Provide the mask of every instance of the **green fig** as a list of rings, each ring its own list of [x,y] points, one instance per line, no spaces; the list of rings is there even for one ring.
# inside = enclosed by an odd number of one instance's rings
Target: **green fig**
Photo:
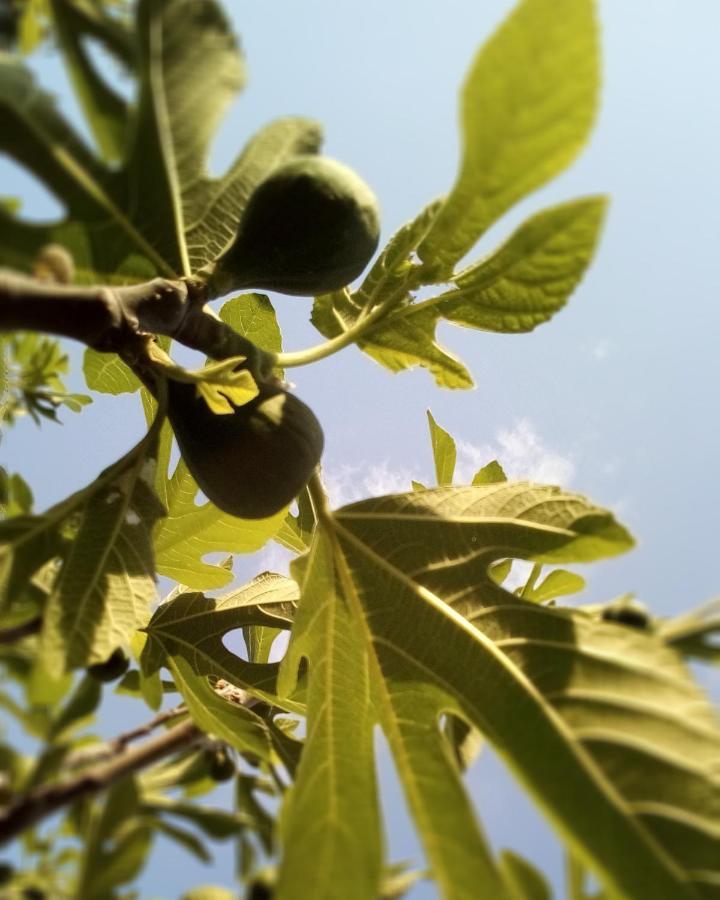
[[[217,296],[239,289],[260,288],[293,295],[312,296],[337,290],[355,279],[364,269],[377,248],[380,230],[378,203],[372,191],[356,173],[345,165],[327,157],[307,155],[297,157],[275,169],[252,193],[242,215],[234,242],[218,260],[210,280],[211,293]]]
[[[89,675],[96,680],[102,682],[111,682],[124,675],[129,666],[129,660],[121,648],[116,648],[105,662],[90,665],[87,670]]]
[[[232,778],[236,772],[236,767],[234,761],[225,748],[219,748],[206,751],[208,755],[208,771],[211,778],[217,782],[223,782]]]
[[[608,621],[643,630],[649,628],[651,624],[651,618],[647,609],[644,605],[634,600],[623,600],[607,605],[600,615],[604,621]]]
[[[258,382],[259,394],[250,402],[238,407],[231,414],[214,414],[192,384],[170,381],[168,385],[168,417],[175,434],[181,454],[191,474],[208,499],[225,512],[241,518],[254,519],[269,517],[290,503],[304,487],[320,459],[323,447],[323,432],[313,412],[301,401],[278,384]]]

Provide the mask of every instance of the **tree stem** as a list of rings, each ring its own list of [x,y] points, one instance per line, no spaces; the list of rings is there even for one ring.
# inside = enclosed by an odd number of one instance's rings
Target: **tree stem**
[[[205,734],[190,720],[186,720],[151,739],[141,746],[124,751],[111,761],[94,767],[71,779],[57,784],[44,785],[19,798],[0,812],[0,844],[7,843],[24,831],[81,797],[93,794],[106,789],[121,778],[140,770],[177,751],[188,747],[205,738]]]

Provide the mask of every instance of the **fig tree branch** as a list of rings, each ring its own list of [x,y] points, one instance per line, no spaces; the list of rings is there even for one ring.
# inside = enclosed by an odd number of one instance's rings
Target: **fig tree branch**
[[[38,633],[41,629],[42,621],[41,617],[37,617],[16,625],[0,629],[0,645],[10,645],[20,640],[25,637]]]
[[[168,336],[215,359],[243,356],[248,359],[250,368],[265,374],[269,372],[273,359],[218,318],[206,304],[205,287],[202,282],[185,279],[156,278],[143,283],[125,286],[78,286],[50,282],[7,269],[0,269],[0,331],[31,330],[75,339],[100,352],[115,352],[132,365],[133,358],[142,356],[143,339],[150,333]]]
[[[198,742],[206,739],[205,734],[190,720],[186,720],[132,749],[126,748],[110,761],[93,767],[71,779],[55,784],[43,785],[20,797],[0,811],[0,845],[7,843],[29,828],[78,799],[106,789],[124,777],[147,767],[173,753],[192,746]]]
[[[86,748],[79,749],[66,758],[65,764],[68,769],[77,769],[89,765],[107,761],[125,750],[129,744],[146,737],[161,726],[188,713],[187,706],[179,705],[159,713],[146,723],[128,731],[120,734],[106,742]]]

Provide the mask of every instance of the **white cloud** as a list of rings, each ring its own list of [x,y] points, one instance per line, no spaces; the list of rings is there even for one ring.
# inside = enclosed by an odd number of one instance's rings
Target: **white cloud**
[[[613,353],[614,349],[613,343],[606,339],[599,339],[591,348],[591,354],[595,360],[602,362]]]
[[[294,553],[282,546],[274,542],[270,542],[254,555],[255,568],[258,573],[266,571],[289,576],[289,564],[295,557]]]
[[[499,461],[510,480],[520,479],[567,486],[574,477],[575,465],[570,455],[564,455],[547,447],[531,422],[524,418],[510,428],[500,429],[496,433],[494,442],[480,445],[475,445],[461,440],[457,440],[458,460],[456,482],[468,483],[479,468],[494,459]]]
[[[397,493],[404,493],[411,490],[411,480],[419,476],[407,469],[393,468],[385,461],[379,464],[375,464],[365,467],[358,465],[346,464],[337,468],[323,471],[323,480],[329,496],[331,505],[334,508],[365,498]]]

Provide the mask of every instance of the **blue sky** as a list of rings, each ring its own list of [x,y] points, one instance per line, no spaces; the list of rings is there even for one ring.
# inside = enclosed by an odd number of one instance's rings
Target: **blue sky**
[[[613,200],[596,262],[565,311],[531,335],[490,335],[442,325],[440,339],[466,362],[478,385],[472,392],[439,392],[423,370],[392,376],[354,349],[291,375],[301,397],[315,409],[326,431],[325,469],[338,495],[403,489],[411,477],[430,482],[432,468],[425,409],[459,440],[464,474],[496,454],[514,476],[561,482],[614,509],[639,540],[633,554],[583,571],[589,580],[588,600],[601,601],[631,590],[659,614],[672,614],[715,595],[719,578],[711,563],[717,550],[717,489],[714,474],[720,453],[720,434],[714,422],[719,377],[720,289],[717,242],[720,231],[720,179],[717,168],[720,109],[719,5],[713,0],[654,0],[653,4],[603,0],[599,4],[604,40],[604,84],[601,114],[589,148],[566,174],[519,205],[487,234],[472,256],[491,249],[531,212],[578,195],[606,192]],[[221,128],[212,163],[220,170],[258,126],[275,116],[296,113],[317,117],[326,128],[326,152],[355,167],[376,190],[382,205],[385,238],[452,183],[457,157],[457,90],[475,50],[513,4],[460,1],[402,3],[314,0],[273,8],[244,0],[225,2],[241,34],[249,62],[249,85]],[[21,422],[0,445],[3,463],[30,479],[41,509],[87,481],[129,446],[143,427],[133,398],[101,399],[79,417],[66,413],[62,428]],[[526,853],[558,882],[561,868],[559,849],[518,798],[490,758],[471,773],[470,781],[489,832],[502,844]],[[280,297],[276,305],[288,350],[318,342],[308,320],[309,300]],[[416,855],[416,847],[386,765],[383,771],[395,856]],[[28,214],[42,218],[51,208],[45,197],[0,160],[0,194],[14,193],[24,185]],[[143,892],[170,897],[193,881],[214,879],[189,867],[176,887],[166,881],[166,856],[152,865]],[[45,83],[61,85],[55,61],[45,51],[34,61]],[[240,571],[250,578],[259,564],[246,561]],[[413,898],[434,897],[432,889],[420,888]]]

